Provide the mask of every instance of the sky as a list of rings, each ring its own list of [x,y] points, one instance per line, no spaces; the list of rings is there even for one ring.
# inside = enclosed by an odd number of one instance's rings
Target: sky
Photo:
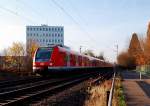
[[[17,42],[17,41],[21,42],[26,43],[26,25],[37,25],[46,24],[52,26],[64,26],[64,43],[72,49],[78,52],[81,45],[82,47],[82,51],[88,50],[92,50],[96,54],[103,53],[107,60],[111,61],[111,62],[115,61],[116,55],[116,44],[119,48],[118,51],[121,52],[128,48],[132,33],[135,32],[140,36],[145,36],[146,31],[147,29],[147,25],[150,20],[150,0],[0,0],[0,51],[7,47],[11,46],[12,42]]]

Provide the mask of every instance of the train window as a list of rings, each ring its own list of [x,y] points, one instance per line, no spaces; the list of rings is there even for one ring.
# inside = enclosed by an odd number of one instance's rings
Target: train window
[[[36,54],[35,61],[41,61],[42,62],[49,61],[50,57],[51,57],[52,49],[53,48],[42,48],[38,49],[38,50]]]

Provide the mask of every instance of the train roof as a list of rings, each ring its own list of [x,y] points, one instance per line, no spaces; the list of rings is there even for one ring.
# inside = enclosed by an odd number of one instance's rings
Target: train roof
[[[69,49],[64,48],[59,46],[56,46],[62,51],[68,52],[75,55],[79,55],[85,57],[86,57],[90,60],[93,60],[104,61],[97,58],[86,55],[79,53],[75,51],[73,51]]]
[[[69,49],[62,46],[59,46],[57,45],[53,47],[38,47],[41,48],[57,48],[61,51],[70,53],[76,55],[84,57],[86,57],[90,60],[94,60],[93,61],[95,60],[99,61],[104,62],[104,60],[101,60],[97,58],[93,57],[83,54],[80,53]]]

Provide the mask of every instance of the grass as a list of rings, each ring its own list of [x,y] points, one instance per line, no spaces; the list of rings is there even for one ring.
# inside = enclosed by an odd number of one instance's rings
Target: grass
[[[119,106],[126,106],[124,94],[123,96],[123,89],[124,88],[120,87],[119,92],[120,96],[119,97]]]
[[[121,78],[120,77],[116,77],[115,84],[114,96],[113,101],[113,106],[126,106],[125,98],[123,93],[123,89],[121,81]]]
[[[107,106],[107,92],[111,87],[111,80],[107,80],[109,81],[105,81],[103,84],[92,86],[91,85],[91,90],[90,88],[87,92],[89,95],[85,102],[84,106]]]

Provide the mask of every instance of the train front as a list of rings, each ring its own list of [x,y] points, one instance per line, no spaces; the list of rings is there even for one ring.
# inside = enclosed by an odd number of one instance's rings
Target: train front
[[[34,55],[33,62],[33,73],[36,73],[42,75],[46,74],[48,70],[48,67],[52,52],[53,48],[41,47],[42,48],[38,48]]]

